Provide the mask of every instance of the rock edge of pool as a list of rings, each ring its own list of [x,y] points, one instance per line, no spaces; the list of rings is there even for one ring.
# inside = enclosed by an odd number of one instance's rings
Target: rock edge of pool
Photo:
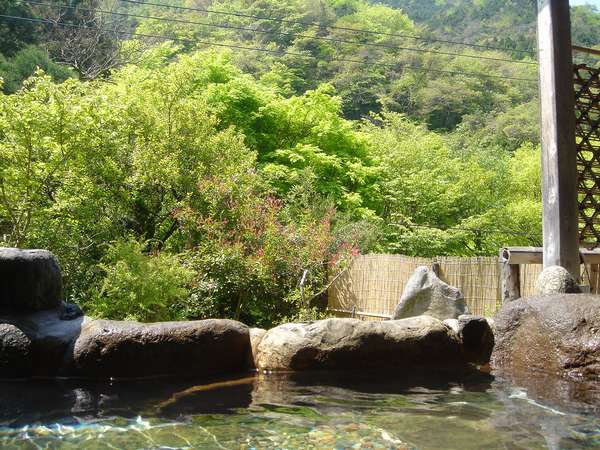
[[[505,305],[493,320],[466,314],[455,319],[443,320],[427,315],[378,322],[336,318],[304,323],[287,323],[268,330],[251,328],[239,322],[222,319],[179,322],[143,323],[128,321],[95,320],[84,315],[78,306],[62,301],[62,277],[57,257],[45,250],[28,250],[0,248],[0,276],[3,280],[0,290],[0,379],[27,379],[33,377],[68,377],[105,380],[162,377],[226,377],[254,370],[261,372],[380,371],[390,377],[404,377],[409,373],[469,373],[491,364],[493,372],[524,381],[542,376],[558,386],[563,380],[591,384],[597,383],[600,371],[600,296],[585,294],[559,294],[517,300]]]

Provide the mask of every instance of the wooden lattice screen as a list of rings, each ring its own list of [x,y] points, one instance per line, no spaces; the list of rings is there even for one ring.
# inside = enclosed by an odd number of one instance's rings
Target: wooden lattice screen
[[[579,217],[580,241],[581,245],[590,248],[594,248],[600,246],[600,69],[590,67],[582,63],[582,65],[575,65],[575,77],[574,81],[575,93],[576,127],[578,177],[579,203]]]

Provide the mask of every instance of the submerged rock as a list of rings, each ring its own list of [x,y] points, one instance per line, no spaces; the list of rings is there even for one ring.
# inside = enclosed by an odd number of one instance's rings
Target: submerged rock
[[[72,349],[72,372],[80,376],[93,377],[141,377],[171,375],[205,375],[241,371],[246,368],[249,343],[249,328],[236,321],[211,319],[191,322],[171,322],[144,324],[135,322],[95,320],[84,323]]]
[[[551,266],[546,268],[541,272],[536,281],[535,290],[535,295],[546,295],[572,293],[580,293],[580,290],[575,280],[569,272],[564,268],[560,266]]]
[[[600,374],[600,296],[587,294],[558,294],[517,300],[505,305],[495,318],[495,337],[496,343],[492,358],[492,364],[495,368],[529,373],[542,372],[577,378],[597,378]]]
[[[371,369],[389,367],[400,367],[404,369],[427,367],[446,368],[463,367],[473,362],[464,348],[460,337],[453,329],[431,316],[421,316],[395,321],[371,322],[354,319],[330,319],[309,323],[284,324],[268,331],[259,344],[256,357],[256,366],[262,370],[292,370],[297,371],[327,369]]]
[[[468,309],[463,294],[456,288],[449,285],[441,280],[430,268],[422,266],[416,269],[406,284],[404,291],[393,315],[393,319],[399,319],[424,315],[432,316],[440,320],[451,319],[457,319],[460,315],[468,314]]]
[[[8,308],[23,311],[35,311],[54,308],[60,305],[62,294],[62,278],[60,268],[57,260],[53,254],[45,250],[24,250],[13,248],[0,248],[0,293],[0,308]]]

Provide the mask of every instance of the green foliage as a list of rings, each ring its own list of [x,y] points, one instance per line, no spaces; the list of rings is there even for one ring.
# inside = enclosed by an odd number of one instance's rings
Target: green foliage
[[[40,25],[32,22],[4,18],[0,22],[0,54],[9,57],[13,55],[25,46],[37,43],[40,36]],[[30,18],[34,17],[31,6],[25,2],[18,0],[0,0],[0,14],[9,16]]]
[[[465,115],[475,112],[502,111],[536,96],[534,84],[491,78],[485,79],[440,75],[444,71],[477,72],[500,77],[535,78],[535,67],[494,61],[479,61],[468,56],[478,56],[510,60],[511,56],[500,52],[463,52],[451,45],[437,49],[443,53],[457,53],[457,57],[424,54],[418,42],[407,44],[405,36],[420,36],[425,33],[404,11],[380,4],[371,4],[364,0],[345,2],[324,2],[314,5],[309,2],[244,2],[236,0],[215,4],[214,9],[264,17],[273,15],[300,23],[270,22],[264,20],[208,14],[209,21],[225,25],[260,30],[252,33],[241,31],[199,26],[192,30],[180,24],[147,20],[140,23],[139,32],[172,34],[178,37],[217,41],[229,44],[283,50],[291,54],[276,57],[238,50],[234,58],[245,71],[265,80],[271,80],[288,95],[316,92],[323,83],[331,84],[341,101],[341,110],[345,118],[356,119],[386,110],[406,114],[413,118],[427,121],[431,128],[445,130],[454,129]],[[242,126],[250,146],[254,144],[257,115],[268,99],[248,89],[249,85],[236,77],[215,92],[224,107],[235,106],[240,113],[245,109],[249,114],[234,117],[228,114],[226,121]],[[167,16],[177,19],[196,19],[195,14],[170,12]],[[311,20],[339,27],[319,29],[304,24]],[[385,33],[379,35],[354,33],[348,29],[365,29]],[[414,67],[429,67],[430,73],[419,71]],[[152,13],[166,14],[162,9]],[[415,46],[417,51],[405,50]],[[191,49],[183,48],[186,53]]]
[[[47,52],[39,47],[33,46],[28,46],[18,51],[13,57],[6,59],[0,55],[0,77],[4,80],[4,84],[3,88],[5,93],[13,93],[20,89],[24,80],[32,76],[36,71],[40,69],[51,76],[54,81],[61,82],[74,76],[74,72],[67,67],[57,64],[51,60]]]
[[[571,8],[571,17],[572,37],[574,44],[575,44],[587,47],[594,47],[600,43],[600,15],[595,7],[588,5],[582,5]]]
[[[382,116],[383,127],[367,124],[367,131],[377,152],[382,171],[380,184],[385,201],[384,209],[379,213],[387,222],[386,247],[388,251],[418,256],[494,254],[500,246],[518,243],[538,243],[541,220],[540,178],[539,163],[530,143],[518,150],[513,158],[505,151],[496,147],[495,154],[490,155],[465,152],[458,154],[440,135],[433,133],[401,116],[390,114]]]
[[[510,163],[510,184],[509,188],[510,196],[505,215],[502,219],[504,226],[509,227],[517,232],[525,234],[531,245],[542,246],[541,219],[542,212],[541,201],[541,159],[540,148],[531,144],[525,144],[516,151]],[[524,240],[513,237],[511,244],[516,245]]]
[[[187,285],[193,276],[193,272],[182,264],[178,255],[164,253],[148,254],[144,253],[145,244],[131,239],[112,243],[98,266],[103,275],[99,291],[88,299],[85,305],[90,314],[104,318],[121,317],[129,320],[154,321],[174,318],[172,307],[177,301],[188,296]]]
[[[532,51],[536,50],[536,3],[531,0],[384,0],[385,3],[401,9],[415,21],[426,26],[434,37],[451,39],[491,46],[507,47],[513,49]],[[574,43],[586,46],[594,46],[600,44],[600,38],[598,25],[599,17],[597,10],[591,4],[571,7],[571,17]],[[521,58],[525,55],[521,52],[514,52],[515,58]]]
[[[299,277],[305,268],[311,268],[314,291],[325,281],[325,266],[335,248],[330,224],[334,211],[309,182],[288,191],[287,201],[274,197],[256,168],[256,153],[244,146],[243,138],[230,126],[222,126],[212,112],[213,99],[210,80],[222,78],[222,63],[211,63],[202,71],[203,58],[198,55],[161,69],[127,68],[114,76],[113,83],[83,83],[71,80],[59,85],[43,74],[28,81],[24,90],[0,97],[0,151],[2,156],[0,170],[0,225],[8,245],[51,248],[60,257],[71,297],[88,305],[93,313],[112,318],[135,317],[141,320],[176,318],[202,318],[212,315],[236,317],[252,323],[269,324],[303,306],[292,301]],[[143,281],[153,271],[161,272],[161,282],[170,284],[169,295],[152,300],[158,285],[142,290]],[[195,274],[186,286],[190,294],[183,295],[181,283],[187,279],[187,269]],[[182,271],[179,279],[168,268],[172,266]],[[103,242],[117,243],[106,249]],[[184,258],[172,256],[185,252]]]
[[[449,253],[460,253],[466,246],[462,239],[456,240],[454,235],[447,235],[443,230],[460,223],[463,218],[477,213],[477,196],[470,195],[467,185],[473,188],[479,183],[480,192],[484,192],[489,175],[474,164],[470,164],[453,157],[441,137],[399,115],[389,114],[380,118],[383,122],[383,128],[369,123],[365,125],[382,168],[382,178],[381,187],[385,201],[381,213],[389,222],[388,249],[393,252],[426,256]]]
[[[423,46],[405,36],[442,37],[517,48],[532,48],[532,14],[523,0],[389,0],[387,5],[359,0],[227,1],[213,2],[210,9],[242,13],[236,16],[158,8],[152,5],[120,6],[133,12],[235,27],[230,29],[153,20],[132,23],[138,32],[273,50],[277,54],[206,49],[205,45],[180,40],[152,44],[134,39],[119,43],[124,55],[140,55],[118,70],[106,71],[103,81],[84,82],[71,78],[71,71],[53,63],[45,52],[14,35],[10,56],[0,60],[5,93],[0,95],[0,235],[4,245],[48,248],[59,255],[69,297],[99,317],[153,320],[229,317],[264,327],[289,319],[310,320],[323,316],[309,301],[320,296],[329,279],[362,252],[393,252],[419,256],[496,254],[503,245],[539,245],[541,228],[537,84],[508,78],[536,79],[536,65],[513,64],[513,60],[531,62],[523,53],[457,47],[440,43],[437,51],[456,54],[436,55],[394,48]],[[592,29],[599,16],[593,9],[574,9],[576,38],[590,45],[599,43]],[[342,28],[360,28],[382,31],[381,35],[357,34]],[[252,19],[246,15],[281,17],[295,22]],[[308,270],[302,296],[298,280]],[[460,72],[478,72],[492,77],[471,77]],[[323,28],[306,25],[317,20]],[[520,32],[507,35],[517,24]]]
[[[496,154],[502,154],[502,150],[513,152],[521,146],[527,143],[539,144],[539,105],[537,100],[520,104],[498,113],[480,114],[471,114],[465,117],[463,122],[451,136],[454,147],[462,149],[463,153],[471,149],[478,152],[491,151]]]

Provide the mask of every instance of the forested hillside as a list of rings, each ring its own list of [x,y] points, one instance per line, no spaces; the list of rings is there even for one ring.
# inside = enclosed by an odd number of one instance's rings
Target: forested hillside
[[[70,297],[96,316],[158,320],[173,318],[233,317],[263,325],[280,321],[286,316],[314,314],[302,300],[297,280],[309,269],[305,301],[322,290],[328,275],[337,273],[355,254],[373,251],[423,256],[496,254],[502,245],[540,245],[541,215],[534,1],[530,0],[391,0],[379,3],[356,0],[204,0],[163,3],[138,0],[61,2],[0,0],[0,73],[4,94],[0,95],[0,231],[3,245],[48,248],[60,256]],[[600,45],[600,14],[590,7],[573,8],[574,40],[585,46]]]
[[[386,0],[381,2],[403,10],[417,23],[425,25],[435,37],[487,45],[504,47],[514,50],[514,56],[518,58],[523,53],[519,50],[536,50],[536,0]],[[590,47],[596,46],[600,41],[600,17],[592,6],[579,6],[572,9],[573,42],[578,45]]]

